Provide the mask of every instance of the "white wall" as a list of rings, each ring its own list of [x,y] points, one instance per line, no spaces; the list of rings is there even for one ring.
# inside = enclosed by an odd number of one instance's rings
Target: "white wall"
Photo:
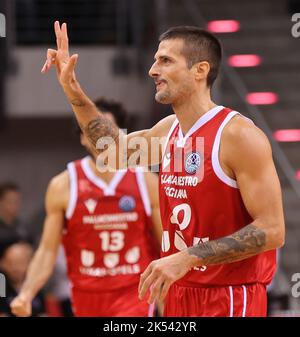
[[[70,108],[64,95],[56,79],[55,69],[46,75],[42,75],[40,71],[45,60],[47,48],[37,47],[19,47],[14,50],[15,59],[18,65],[18,71],[15,75],[11,75],[7,82],[8,91],[7,89],[8,114],[12,117],[54,116],[71,114]],[[145,113],[150,109],[154,99],[153,94],[154,87],[152,82],[146,74],[141,80],[137,75],[131,75],[127,77],[116,77],[112,72],[111,59],[116,53],[116,48],[84,47],[73,48],[72,53],[79,53],[79,61],[77,67],[77,76],[82,86],[91,98],[102,96],[122,101],[128,110],[134,113],[140,112]],[[129,55],[133,53],[133,50],[127,50]]]

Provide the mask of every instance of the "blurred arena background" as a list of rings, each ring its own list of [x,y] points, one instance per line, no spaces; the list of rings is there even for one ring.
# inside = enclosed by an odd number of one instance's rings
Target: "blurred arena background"
[[[54,71],[43,77],[40,72],[48,48],[54,47],[53,22],[58,20],[67,22],[70,33],[71,51],[79,54],[78,75],[83,86],[91,98],[102,96],[122,101],[131,114],[131,129],[150,126],[159,119],[172,111],[167,107],[156,104],[154,100],[154,85],[147,75],[157,44],[157,38],[167,27],[177,25],[197,25],[216,33],[223,44],[225,53],[222,75],[214,89],[215,102],[239,111],[250,118],[265,131],[272,143],[274,156],[282,184],[287,234],[285,247],[279,252],[279,270],[270,290],[270,315],[300,315],[300,299],[292,295],[292,275],[300,271],[300,154],[300,94],[300,38],[292,36],[292,15],[300,12],[300,1],[272,0],[76,0],[0,0],[0,12],[6,16],[6,37],[0,38],[0,184],[9,181],[21,187],[22,203],[18,225],[37,243],[41,231],[45,190],[50,178],[62,170],[68,162],[82,156],[84,152],[73,130],[72,112],[56,80]]]

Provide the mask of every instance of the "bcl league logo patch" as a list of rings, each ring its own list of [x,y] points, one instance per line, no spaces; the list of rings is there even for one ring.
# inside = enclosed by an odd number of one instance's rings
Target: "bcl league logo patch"
[[[135,199],[131,196],[124,196],[120,199],[119,204],[119,208],[122,210],[126,212],[129,212],[135,209],[136,205]]]
[[[188,154],[187,155],[185,161],[185,171],[189,174],[195,174],[196,172],[199,168],[201,164],[201,157],[199,153],[197,152],[192,152]]]

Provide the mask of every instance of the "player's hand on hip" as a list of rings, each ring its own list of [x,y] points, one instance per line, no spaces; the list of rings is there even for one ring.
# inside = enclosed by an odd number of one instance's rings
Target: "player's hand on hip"
[[[144,272],[141,275],[138,291],[139,291],[139,298],[142,300],[145,296],[149,288],[150,294],[148,298],[148,303],[150,304],[156,301],[163,301],[165,298],[171,285],[176,281],[184,276],[191,268],[186,257],[186,252],[180,252],[151,262]]]
[[[19,317],[27,317],[32,315],[32,308],[31,301],[26,299],[27,298],[22,297],[22,295],[19,295],[11,302],[10,307],[13,314]]]
[[[67,24],[63,23],[60,27],[60,24],[57,20],[54,25],[55,34],[56,36],[57,50],[52,49],[48,49],[47,54],[47,59],[41,71],[43,73],[48,72],[52,66],[55,66],[56,68],[58,79],[62,86],[71,85],[76,80],[75,73],[75,68],[78,58],[77,54],[70,56],[69,51],[69,44],[67,28]]]

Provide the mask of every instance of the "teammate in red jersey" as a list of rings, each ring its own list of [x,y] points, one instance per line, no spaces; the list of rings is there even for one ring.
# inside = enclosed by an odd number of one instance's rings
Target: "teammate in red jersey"
[[[212,34],[196,27],[174,27],[161,35],[159,46],[149,73],[156,83],[156,101],[165,104],[171,104],[175,114],[165,118],[152,128],[123,136],[105,117],[82,90],[75,76],[75,71],[78,55],[69,55],[67,26],[56,23],[57,50],[48,50],[47,60],[41,72],[47,72],[53,64],[56,68],[58,79],[72,107],[81,128],[95,146],[100,138],[108,135],[117,142],[118,146],[139,136],[149,145],[147,151],[140,152],[141,162],[148,158],[148,164],[154,165],[153,152],[158,151],[158,161],[161,165],[160,180],[160,204],[163,223],[163,257],[151,263],[140,278],[139,291],[141,300],[150,291],[148,299],[149,303],[166,297],[165,316],[266,316],[266,286],[273,278],[275,267],[275,249],[284,245],[285,231],[280,184],[273,161],[271,147],[264,133],[239,113],[215,104],[211,99],[211,88],[218,74],[222,55],[220,43]],[[167,137],[166,142],[153,150],[153,137]],[[133,151],[129,146],[125,158],[130,161]],[[102,156],[104,150],[97,149]]]
[[[39,289],[44,285],[51,273],[56,259],[59,244],[63,241],[67,259],[68,273],[72,287],[72,301],[75,316],[151,316],[153,312],[153,305],[149,305],[146,300],[141,302],[138,297],[138,285],[141,273],[153,259],[157,257],[161,236],[161,227],[158,196],[158,177],[152,173],[144,173],[140,169],[101,173],[96,168],[95,157],[88,157],[68,164],[68,169],[52,179],[49,185],[46,198],[47,215],[41,242],[28,271],[26,279],[19,295],[11,304],[12,312],[19,316],[27,316],[31,314],[31,301]],[[115,115],[117,122],[121,112],[119,104],[101,99],[97,103],[98,107],[105,111],[112,121]],[[90,154],[95,153],[86,137],[81,133],[81,142]]]

